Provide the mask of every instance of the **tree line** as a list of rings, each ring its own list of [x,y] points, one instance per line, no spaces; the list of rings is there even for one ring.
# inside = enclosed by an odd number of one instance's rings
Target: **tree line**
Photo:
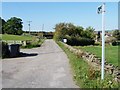
[[[23,25],[22,19],[16,17],[12,17],[6,21],[0,17],[0,31],[3,31],[1,32],[0,33],[5,34],[5,33],[8,34],[19,35],[23,34],[23,29],[22,31],[23,26],[22,23]]]
[[[75,26],[74,24],[70,23],[59,23],[55,25],[55,28],[54,39],[60,41],[58,40],[62,41],[65,37],[67,40],[67,44],[74,45],[83,45],[81,46],[88,45],[94,45],[96,37],[97,34],[97,39],[100,39],[101,37],[100,33],[97,33],[96,35],[95,30],[94,28],[89,26],[90,27],[84,28],[81,26]],[[112,37],[114,37],[118,40],[120,40],[120,30],[114,30],[112,34]]]
[[[67,39],[67,43],[71,45],[83,45],[81,46],[88,45],[93,45],[95,41],[94,42],[95,35],[94,31],[95,29],[91,27],[84,28],[81,26],[75,26],[74,24],[70,23],[58,23],[60,24],[56,24],[55,29],[54,39],[57,40],[61,40],[62,41],[65,37]]]

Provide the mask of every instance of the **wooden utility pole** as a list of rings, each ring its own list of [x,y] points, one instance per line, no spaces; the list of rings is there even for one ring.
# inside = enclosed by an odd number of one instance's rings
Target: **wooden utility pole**
[[[29,30],[29,36],[30,34],[30,23],[33,21],[26,21],[28,22]]]

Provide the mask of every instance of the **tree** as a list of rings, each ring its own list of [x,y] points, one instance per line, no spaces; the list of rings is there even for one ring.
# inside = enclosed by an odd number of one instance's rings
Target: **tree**
[[[94,39],[95,37],[94,31],[95,29],[91,27],[88,27],[83,31],[82,36],[83,37],[91,39]]]
[[[5,24],[6,23],[5,20],[0,17],[0,35],[1,33],[4,34],[3,27]]]
[[[63,38],[67,38],[72,37],[77,39],[78,38],[85,38],[94,39],[95,36],[94,31],[95,29],[91,27],[89,27],[84,30],[85,29],[81,26],[75,26],[74,24],[70,23],[58,23],[60,24],[56,24],[55,29],[55,31],[54,38],[58,40],[62,40]]]
[[[67,33],[68,28],[67,30],[67,24],[63,23],[58,23],[60,24],[56,24],[55,28],[55,32],[54,39],[58,40],[62,40],[65,36]]]
[[[114,37],[118,40],[120,40],[120,30],[117,30],[113,31],[113,35],[112,33],[113,37]]]
[[[23,27],[22,24],[23,23],[21,19],[16,17],[13,17],[8,20],[7,21],[3,27],[4,32],[8,34],[19,35],[21,35],[23,33],[22,28]]]
[[[97,37],[98,35],[97,39],[100,40],[101,36],[101,32],[99,31],[98,30]]]
[[[77,32],[76,31],[76,26],[71,23],[67,23],[67,28],[68,32],[67,30],[67,35],[72,36],[74,36],[75,37]]]
[[[75,36],[83,37],[82,36],[82,35],[84,28],[81,26],[76,26],[75,31]]]

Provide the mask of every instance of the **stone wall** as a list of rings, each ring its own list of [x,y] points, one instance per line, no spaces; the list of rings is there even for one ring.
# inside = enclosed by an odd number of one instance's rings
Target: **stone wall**
[[[8,44],[9,45],[14,44],[18,44],[24,46],[25,46],[31,43],[33,41],[29,40],[23,40],[25,41],[17,40],[1,40],[4,42]]]
[[[83,59],[84,60],[89,64],[96,68],[96,69],[101,70],[101,59],[99,58],[95,55],[89,52],[86,52],[79,49],[73,48],[73,47],[68,45],[64,43],[63,43],[66,48],[67,48],[73,53],[79,57],[82,57]],[[110,74],[114,76],[116,81],[120,82],[120,73],[118,67],[119,66],[115,66],[109,63],[108,64],[105,60],[105,67],[104,68],[106,73]]]

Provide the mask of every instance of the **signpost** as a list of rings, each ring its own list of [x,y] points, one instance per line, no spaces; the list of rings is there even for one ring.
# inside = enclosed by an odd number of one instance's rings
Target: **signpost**
[[[98,6],[98,12],[97,10],[98,14],[101,14],[102,12],[102,59],[101,72],[101,78],[103,81],[104,77],[104,69],[105,55],[105,3],[103,3],[103,6],[102,4],[99,8]]]
[[[63,39],[63,42],[66,43],[67,43],[67,39]]]

